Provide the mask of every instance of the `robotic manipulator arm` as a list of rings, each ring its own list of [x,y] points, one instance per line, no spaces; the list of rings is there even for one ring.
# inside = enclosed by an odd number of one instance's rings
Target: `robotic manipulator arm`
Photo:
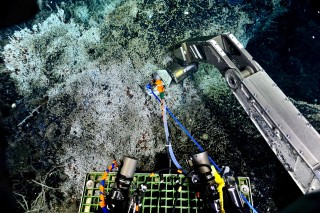
[[[175,47],[173,52],[176,60],[169,68],[170,74],[177,83],[196,71],[200,62],[208,63],[214,65],[224,77],[228,85],[240,103],[277,157],[291,176],[303,193],[306,193],[320,190],[320,135],[290,101],[258,63],[252,59],[252,57],[238,40],[231,34],[224,34],[214,37],[207,37],[185,41]]]

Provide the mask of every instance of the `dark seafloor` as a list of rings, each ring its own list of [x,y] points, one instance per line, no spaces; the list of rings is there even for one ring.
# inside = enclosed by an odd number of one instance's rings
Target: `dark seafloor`
[[[232,4],[239,5],[248,10],[259,7],[261,10],[252,11],[252,15],[257,17],[256,23],[248,26],[248,30],[252,33],[252,38],[248,41],[247,50],[289,97],[295,100],[294,103],[311,122],[318,131],[320,131],[319,106],[307,104],[318,104],[320,100],[320,73],[319,69],[320,23],[320,9],[317,1],[281,1],[287,9],[282,15],[273,17],[268,24],[260,25],[259,21],[263,22],[271,8],[263,0],[233,1],[215,1],[224,4]],[[247,128],[239,128],[239,120],[244,123],[251,123],[249,119],[239,106],[234,97],[220,95],[221,102],[214,102],[211,96],[203,95],[202,100],[205,105],[205,113],[194,120],[196,124],[192,130],[196,138],[203,138],[203,129],[207,127],[209,138],[219,138],[219,132],[210,129],[205,119],[207,116],[214,117],[219,130],[224,132],[220,139],[233,142],[223,144],[217,148],[216,146],[204,146],[212,155],[220,165],[230,165],[236,174],[249,175],[254,186],[254,204],[259,212],[277,212],[285,207],[302,195],[300,191],[264,141],[257,133],[253,125],[245,126]],[[5,114],[5,122],[8,133],[9,142],[19,141],[19,145],[14,149],[22,155],[30,155],[27,160],[36,170],[25,170],[19,174],[17,171],[9,176],[14,191],[24,195],[27,201],[31,203],[42,189],[39,185],[35,185],[32,180],[37,178],[39,172],[45,174],[54,167],[54,160],[47,156],[54,156],[60,144],[58,135],[62,134],[59,129],[54,129],[56,137],[50,140],[39,135],[31,136],[37,142],[32,142],[26,137],[32,135],[32,131],[44,131],[48,122],[61,122],[58,117],[42,108],[31,120],[28,126],[24,126],[19,129],[11,126],[13,122],[18,123],[29,114],[32,108],[18,107],[17,111],[11,108],[11,115]],[[11,5],[30,5],[35,2],[17,1],[5,4],[1,8],[2,16],[6,10],[11,15],[1,19],[1,39],[0,43],[1,49],[8,41],[8,35],[17,29],[13,24],[19,24],[22,28],[25,20],[28,26],[28,18],[33,16],[36,10],[21,6],[17,9]],[[16,92],[14,83],[7,73],[3,72],[0,75],[0,103],[3,109],[9,109],[11,104],[24,99]],[[57,187],[67,178],[61,169],[58,173],[53,173],[45,180],[45,184],[53,188]],[[59,205],[63,205],[66,198],[61,192],[55,190],[51,192],[46,192],[48,200],[52,199]],[[68,202],[77,204],[79,198],[69,195]],[[176,42],[160,36],[159,43]],[[181,153],[176,153],[181,157],[191,150],[181,149]],[[72,101],[71,97],[64,96],[62,102]],[[188,115],[184,115],[182,110],[180,115],[183,120],[188,120]],[[38,100],[41,105],[46,100]],[[1,67],[4,59],[0,58]],[[45,1],[49,4],[55,5],[50,1]],[[49,10],[42,12],[49,14]],[[13,156],[7,152],[8,157]],[[206,142],[205,138],[200,142]],[[30,150],[27,154],[24,150]],[[19,207],[21,212],[25,211]]]

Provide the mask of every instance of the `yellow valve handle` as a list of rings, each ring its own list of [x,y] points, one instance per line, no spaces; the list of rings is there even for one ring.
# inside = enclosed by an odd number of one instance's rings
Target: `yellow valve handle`
[[[221,209],[220,213],[225,213],[223,199],[223,192],[222,190],[225,185],[225,184],[224,180],[216,170],[214,166],[212,165],[211,164],[212,173],[213,177],[214,175],[215,181],[218,185],[217,190],[219,194],[219,201],[221,208]]]

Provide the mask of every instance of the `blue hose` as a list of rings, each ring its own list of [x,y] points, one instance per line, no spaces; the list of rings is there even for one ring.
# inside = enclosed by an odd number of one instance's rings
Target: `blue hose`
[[[254,213],[258,213],[258,211],[256,211],[256,210],[250,203],[242,193],[240,193],[241,197],[250,208],[253,212]]]
[[[198,148],[202,153],[204,150],[198,142],[194,139],[190,133],[179,121],[170,110],[166,107],[165,107],[167,112],[169,113],[169,114],[175,121],[185,133]],[[209,160],[211,164],[213,164],[216,169],[220,174],[222,170],[220,168],[214,161],[210,156],[209,159]],[[146,87],[153,95],[158,101],[159,102],[161,101],[159,97],[152,91],[151,86],[149,83]]]

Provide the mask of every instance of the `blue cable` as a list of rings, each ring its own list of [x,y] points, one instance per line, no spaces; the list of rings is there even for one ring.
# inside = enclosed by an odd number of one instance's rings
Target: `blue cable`
[[[253,212],[254,213],[258,213],[258,212],[250,203],[242,193],[240,193],[242,199],[243,199]]]
[[[194,139],[190,133],[179,121],[170,110],[166,107],[166,110],[169,114],[175,121],[186,134],[191,140],[198,148],[202,153],[204,150],[198,142]],[[209,159],[209,160],[211,164],[213,164],[216,169],[220,174],[222,170],[220,168],[214,161],[210,156]],[[149,83],[146,87],[153,95],[158,101],[159,102],[161,101],[159,97],[152,91],[151,86]]]
[[[191,140],[198,148],[201,152],[204,152],[205,151],[201,146],[193,137],[190,133],[179,121],[169,109],[167,109],[167,110],[169,114],[181,128],[187,135]],[[209,160],[211,164],[213,164],[216,169],[220,174],[222,170],[219,167],[210,156],[209,159]]]

